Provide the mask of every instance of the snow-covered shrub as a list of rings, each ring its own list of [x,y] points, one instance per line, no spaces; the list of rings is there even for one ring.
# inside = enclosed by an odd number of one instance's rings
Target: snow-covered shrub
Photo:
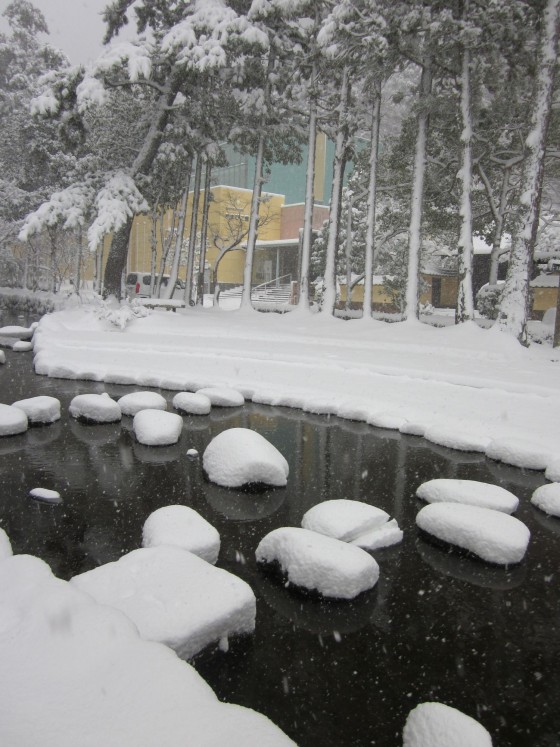
[[[100,301],[96,309],[96,315],[101,319],[105,319],[118,328],[122,330],[135,318],[141,318],[147,316],[150,312],[146,307],[139,303],[137,299],[127,299],[120,302],[113,298],[110,298],[106,300]]]
[[[483,317],[494,320],[497,318],[499,305],[503,288],[503,284],[501,282],[500,284],[494,285],[487,284],[481,287],[476,296],[476,306],[477,310]]]

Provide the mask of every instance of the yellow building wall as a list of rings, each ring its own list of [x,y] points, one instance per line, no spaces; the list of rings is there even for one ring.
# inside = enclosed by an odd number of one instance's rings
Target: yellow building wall
[[[551,287],[539,288],[532,288],[533,305],[532,306],[533,311],[545,311],[551,308],[555,308],[557,304],[558,288]]]
[[[379,304],[390,305],[394,302],[391,294],[387,291],[383,285],[374,284],[372,287],[372,304]],[[363,305],[364,295],[364,283],[353,286],[351,293],[351,302],[354,304]],[[340,299],[342,303],[346,303],[346,296],[347,292],[345,283],[340,285]]]

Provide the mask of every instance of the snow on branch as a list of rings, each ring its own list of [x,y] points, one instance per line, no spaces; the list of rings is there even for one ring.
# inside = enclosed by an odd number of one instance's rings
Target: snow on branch
[[[136,82],[141,79],[149,79],[152,71],[153,43],[145,39],[140,39],[137,43],[127,42],[121,42],[114,44],[101,54],[101,55],[95,62],[90,73],[92,77],[97,74],[108,72],[116,66],[126,63],[128,71],[129,78],[131,82]]]
[[[95,199],[96,218],[88,231],[88,241],[90,250],[94,251],[108,233],[117,231],[125,225],[129,217],[148,210],[148,205],[132,178],[122,172],[118,172],[112,176],[98,193]]]
[[[63,190],[53,193],[49,200],[41,204],[39,208],[27,216],[18,237],[22,241],[27,241],[29,237],[40,232],[47,226],[61,225],[66,229],[71,229],[84,225],[89,207],[93,199],[93,186],[83,183],[79,183],[70,186]]]

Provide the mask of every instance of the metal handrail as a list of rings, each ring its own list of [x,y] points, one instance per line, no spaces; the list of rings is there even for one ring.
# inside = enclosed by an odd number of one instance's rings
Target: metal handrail
[[[290,274],[286,274],[273,279],[264,283],[252,287],[252,291],[256,291],[256,290],[264,288],[269,285],[275,283],[277,287],[279,285],[279,281],[285,278],[289,278],[288,284],[291,280],[292,276],[290,272]]]

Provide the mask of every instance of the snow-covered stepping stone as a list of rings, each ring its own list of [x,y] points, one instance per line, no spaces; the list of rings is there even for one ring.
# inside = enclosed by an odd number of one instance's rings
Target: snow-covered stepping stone
[[[560,517],[560,482],[549,483],[536,489],[533,493],[531,499],[531,503],[546,513],[552,516]]]
[[[211,410],[211,401],[205,394],[188,392],[178,392],[173,399],[173,407],[181,412],[185,414],[204,415],[208,414]]]
[[[167,407],[167,403],[164,397],[158,393],[149,391],[142,391],[126,394],[118,399],[118,403],[121,409],[123,415],[134,416],[142,410],[149,409],[160,410],[164,411]]]
[[[518,509],[519,501],[516,496],[502,487],[487,483],[471,480],[437,478],[426,482],[419,486],[416,492],[416,496],[429,503],[449,502],[467,504],[496,510],[509,514],[513,513]]]
[[[30,491],[30,496],[37,500],[49,503],[61,503],[61,498],[60,494],[56,491],[50,489],[42,488],[35,488]]]
[[[15,435],[24,432],[28,429],[28,419],[26,414],[20,409],[16,407],[4,404],[0,404],[0,436],[6,436]]]
[[[208,387],[197,390],[197,394],[206,396],[210,401],[212,406],[229,407],[236,407],[244,404],[245,400],[243,395],[238,391],[234,389],[226,387]]]
[[[492,739],[487,730],[476,720],[456,709],[438,702],[428,702],[420,704],[409,713],[403,731],[403,747],[492,747]]]
[[[380,527],[389,520],[389,515],[381,509],[363,502],[344,499],[334,499],[317,504],[305,513],[301,523],[303,528],[346,542],[350,542],[370,530]]]
[[[0,561],[4,560],[4,559],[13,555],[12,547],[8,536],[4,530],[0,527]]]
[[[35,424],[47,424],[52,423],[60,419],[61,415],[61,407],[60,402],[56,397],[46,396],[38,396],[25,399],[14,402],[12,406],[21,409],[27,416],[29,422]]]
[[[189,448],[186,453],[189,458],[193,460],[197,459],[199,456],[199,452],[195,449],[193,448]]]
[[[560,459],[554,459],[548,463],[545,474],[545,477],[550,480],[556,482],[560,482]]]
[[[6,326],[0,328],[0,336],[7,337],[15,338],[21,340],[27,340],[31,338],[34,331],[33,327],[28,328],[26,327],[14,325]]]
[[[291,584],[299,588],[318,593],[326,598],[345,599],[352,599],[375,586],[379,577],[379,567],[376,561],[365,551],[341,541],[303,528],[284,527],[272,531],[261,540],[256,551],[256,559],[259,564],[278,568]]]
[[[182,505],[170,505],[158,509],[149,516],[143,527],[142,547],[154,547],[164,545],[169,545],[179,547],[191,552],[212,564],[216,563],[220,548],[220,536],[217,530],[196,511],[189,507]]]
[[[70,403],[69,410],[71,416],[83,422],[90,423],[113,423],[121,420],[122,414],[119,404],[115,401],[106,393],[100,394],[84,394],[75,396]]]
[[[253,430],[242,428],[232,428],[222,432],[210,442],[203,455],[203,467],[210,481],[225,487],[239,487],[250,484],[265,484],[275,486],[286,486],[289,469],[287,461],[277,449],[262,436]]]
[[[550,460],[550,455],[546,450],[532,442],[521,439],[511,437],[492,440],[486,450],[486,456],[492,459],[521,468],[540,470],[545,470]]]
[[[172,648],[183,658],[191,658],[211,643],[219,642],[225,647],[229,636],[252,633],[255,625],[256,599],[249,585],[235,575],[213,566],[190,552],[177,547],[163,546],[136,550],[113,562],[74,577],[71,583],[91,595],[96,601],[119,609],[133,621],[144,639],[164,643]]]
[[[502,512],[491,509],[457,503],[435,503],[427,506],[420,510],[416,517],[416,524],[423,531],[441,541],[468,551],[482,559],[493,564],[504,565],[519,563],[525,555],[530,537],[529,529],[519,520]]]
[[[28,352],[33,350],[33,344],[27,341],[17,340],[12,346],[12,350],[16,352]]]
[[[424,437],[432,443],[456,450],[464,451],[485,452],[491,440],[488,436],[461,431],[454,430],[446,426],[437,425],[429,427],[425,430]]]
[[[351,541],[349,543],[365,550],[372,551],[394,545],[400,543],[403,538],[403,533],[395,519],[391,519],[381,526],[373,528]]]
[[[139,443],[149,446],[164,446],[173,444],[178,441],[182,431],[183,423],[182,419],[178,414],[157,410],[146,409],[139,412],[134,416],[133,425],[133,430]]]

